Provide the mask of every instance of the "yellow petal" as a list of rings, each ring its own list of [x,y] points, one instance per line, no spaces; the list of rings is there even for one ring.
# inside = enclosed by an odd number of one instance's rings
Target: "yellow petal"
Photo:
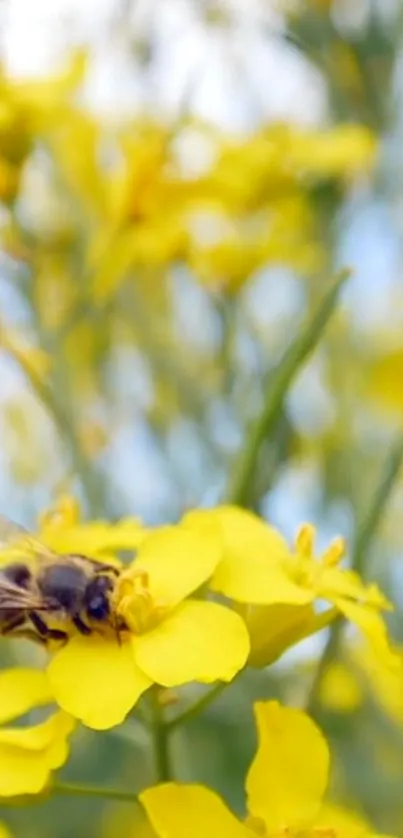
[[[370,824],[360,815],[354,811],[328,802],[326,802],[321,808],[319,815],[315,823],[316,829],[327,831],[330,835],[330,831],[334,832],[338,837],[343,838],[369,838],[372,832]]]
[[[327,784],[329,769],[329,752],[327,744],[321,732],[307,714],[294,708],[283,707],[276,701],[256,702],[254,707],[258,731],[259,745],[247,777],[246,788],[248,796],[248,809],[255,818],[261,818],[264,822],[268,833],[281,832],[285,829],[297,829],[311,822],[318,813]]]
[[[219,796],[209,789],[200,785],[182,785],[175,783],[167,783],[146,790],[139,795],[140,800],[159,838],[219,838],[252,838],[253,833],[239,822],[222,801]]]
[[[9,831],[7,827],[4,823],[0,823],[0,838],[12,838],[11,832]]]
[[[216,680],[230,681],[245,664],[249,651],[249,637],[243,620],[230,609],[215,603],[193,600],[188,600],[181,605],[155,629],[136,638],[136,660],[141,669],[152,679],[163,686],[171,687],[194,681],[210,683]]]
[[[128,519],[113,525],[102,522],[96,522],[67,527],[51,525],[43,529],[40,534],[41,540],[51,549],[59,553],[73,553],[101,559],[107,554],[122,550],[136,550],[146,534],[140,522],[135,519]]]
[[[401,669],[403,665],[403,656],[401,647],[395,647],[395,651],[401,661],[401,667],[385,667],[379,659],[373,647],[368,643],[353,644],[351,652],[354,663],[364,672],[366,684],[370,687],[376,701],[388,716],[400,727],[403,723],[403,681]]]
[[[353,603],[342,598],[333,598],[334,603],[348,620],[357,626],[371,646],[380,663],[387,667],[396,668],[402,667],[402,662],[399,656],[392,649],[389,642],[386,625],[381,615],[371,607],[365,604]]]
[[[135,704],[142,693],[151,685],[151,681],[138,667],[134,658],[131,641],[124,642],[119,646],[115,640],[107,640],[93,636],[89,637],[78,636],[70,639],[66,646],[56,653],[48,668],[48,676],[55,699],[62,708],[91,728],[100,730],[110,728],[121,723]]]
[[[0,731],[0,796],[10,797],[18,795],[39,793],[47,784],[51,771],[60,767],[66,762],[68,755],[68,738],[74,727],[74,720],[67,714],[62,711],[51,716],[43,723],[32,727],[15,729],[5,729]]]
[[[287,648],[298,643],[303,638],[315,630],[315,613],[312,605],[273,604],[269,605],[239,606],[239,612],[244,619],[250,635],[251,649],[248,664],[254,667],[263,667],[272,663],[282,655]],[[318,631],[323,627],[319,624]]]
[[[39,670],[20,668],[15,668],[0,672],[0,724],[3,724],[24,714],[32,708],[52,703],[53,698],[50,686],[45,674]]]
[[[177,526],[167,526],[153,532],[143,541],[137,558],[132,567],[146,572],[149,576],[150,592],[154,600],[159,601],[172,607],[180,602],[187,596],[192,593],[211,577],[221,557],[221,545],[216,528],[193,529]]]
[[[290,554],[287,544],[281,535],[272,527],[250,512],[233,506],[224,506],[211,510],[198,510],[185,516],[183,523],[188,527],[216,524],[220,525],[224,553],[215,573],[211,584],[212,588],[239,602],[262,604],[269,604],[278,602],[291,603],[306,603],[312,600],[312,595],[292,582],[283,570],[282,563]]]
[[[336,568],[324,568],[322,567],[320,571],[318,592],[323,598],[332,600],[334,596],[343,597],[347,597],[354,600],[358,600],[382,609],[390,609],[391,605],[386,598],[375,584],[365,585],[359,575],[351,570]]]

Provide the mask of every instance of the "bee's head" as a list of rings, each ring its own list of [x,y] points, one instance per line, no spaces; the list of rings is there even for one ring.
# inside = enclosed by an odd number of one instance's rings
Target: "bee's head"
[[[84,604],[87,615],[91,620],[100,621],[107,621],[111,613],[110,598],[110,594],[113,589],[113,581],[109,576],[103,575],[99,575],[92,579],[87,585],[84,597]]]

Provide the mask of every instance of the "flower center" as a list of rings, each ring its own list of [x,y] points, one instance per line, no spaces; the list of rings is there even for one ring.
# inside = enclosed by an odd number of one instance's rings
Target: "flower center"
[[[287,569],[291,579],[299,585],[306,588],[313,589],[317,588],[320,584],[324,571],[330,568],[338,567],[345,554],[345,544],[342,538],[335,539],[318,559],[315,558],[315,530],[311,525],[307,524],[302,526],[295,540],[295,552],[287,561]]]
[[[154,601],[150,589],[148,574],[140,569],[130,569],[122,573],[116,585],[114,596],[114,602],[116,614],[121,617],[129,630],[135,634],[142,634],[154,628],[165,616],[167,609]]]

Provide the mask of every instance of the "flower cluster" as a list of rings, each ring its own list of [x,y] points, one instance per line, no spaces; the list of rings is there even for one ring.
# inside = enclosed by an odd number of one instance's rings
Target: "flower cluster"
[[[300,710],[283,706],[274,701],[256,703],[254,707],[258,736],[258,749],[249,770],[246,780],[247,818],[239,821],[215,792],[201,785],[166,783],[146,790],[139,796],[158,838],[204,838],[207,834],[224,838],[250,838],[276,836],[286,838],[363,838],[375,834],[366,821],[331,804],[326,798],[330,769],[330,754],[329,747],[322,733],[309,716]]]
[[[344,553],[344,543],[338,538],[318,559],[314,554],[314,531],[310,525],[303,526],[291,548],[279,532],[253,514],[234,506],[188,512],[178,524],[149,529],[136,519],[125,519],[113,524],[100,521],[81,523],[77,504],[67,497],[56,508],[42,516],[39,529],[40,542],[55,555],[85,555],[116,568],[116,579],[111,596],[112,621],[94,625],[90,634],[81,634],[65,614],[63,625],[69,635],[66,643],[49,642],[46,673],[17,669],[2,674],[0,721],[5,723],[39,705],[54,704],[59,707],[44,723],[18,731],[6,728],[0,732],[6,774],[0,778],[0,794],[11,795],[40,791],[47,783],[50,771],[67,759],[66,738],[74,727],[74,718],[97,731],[119,725],[150,687],[177,688],[189,683],[230,682],[245,666],[267,666],[301,639],[321,629],[339,615],[358,626],[382,669],[391,670],[401,665],[401,660],[390,648],[380,611],[391,606],[375,585],[365,585],[355,573],[339,565]],[[211,794],[203,804],[204,792],[194,788],[184,791],[169,787],[155,791],[173,812],[200,805],[212,806],[218,817],[231,818]],[[268,718],[274,730],[287,712],[293,725],[302,725],[300,736],[311,735],[312,725],[293,711],[257,705],[258,724],[263,737]],[[248,784],[251,810],[255,819],[279,818],[277,823],[270,821],[270,833],[287,820],[272,804],[262,807],[254,777],[261,772],[252,768]],[[0,560],[4,566],[16,555],[38,551],[38,542],[22,539],[20,543],[3,549]],[[326,775],[327,753],[319,734],[315,733],[321,769],[319,785],[308,785],[316,803]],[[135,557],[129,565],[120,562],[119,552],[131,550]],[[176,795],[186,795],[179,808],[174,805]],[[154,813],[152,793],[144,799]],[[265,763],[265,744],[256,764]],[[273,784],[277,769],[270,767]],[[294,731],[286,746],[291,747]],[[307,799],[303,805],[313,809]],[[52,614],[43,617],[52,622]],[[331,607],[323,610],[326,600]]]

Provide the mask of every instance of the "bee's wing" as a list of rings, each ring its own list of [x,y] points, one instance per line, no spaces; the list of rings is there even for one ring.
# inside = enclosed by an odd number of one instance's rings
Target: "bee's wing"
[[[29,534],[25,528],[9,519],[6,516],[0,515],[0,548],[3,547],[12,546],[27,537]]]
[[[0,616],[2,611],[14,611],[47,610],[46,603],[34,592],[21,588],[4,577],[0,573]]]
[[[34,556],[38,559],[44,559],[57,558],[57,554],[55,554],[37,539],[28,532],[23,526],[16,523],[4,515],[0,515],[0,551],[9,548],[16,548],[16,549]]]

